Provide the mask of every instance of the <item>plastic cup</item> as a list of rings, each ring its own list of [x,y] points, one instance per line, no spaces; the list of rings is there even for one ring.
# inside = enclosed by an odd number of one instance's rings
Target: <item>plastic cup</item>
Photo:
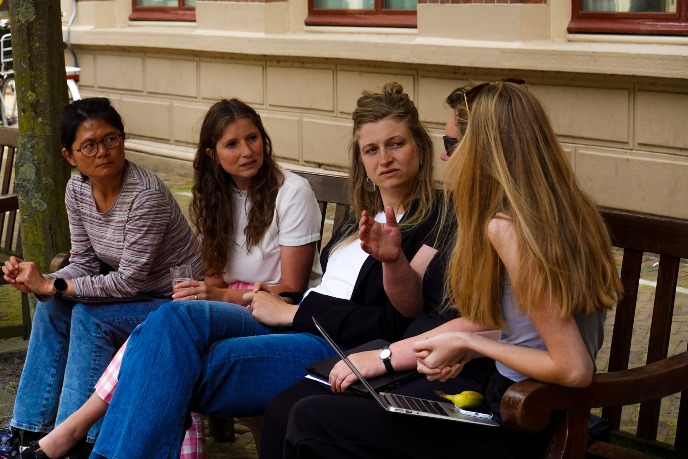
[[[181,265],[172,267],[171,266],[170,270],[172,281],[172,287],[173,287],[182,282],[192,280],[192,270],[190,264]]]

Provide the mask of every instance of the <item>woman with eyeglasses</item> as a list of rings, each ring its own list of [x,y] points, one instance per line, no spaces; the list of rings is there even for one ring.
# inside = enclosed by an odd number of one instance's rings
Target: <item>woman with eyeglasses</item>
[[[202,264],[197,241],[180,208],[167,187],[155,174],[125,159],[125,129],[119,114],[106,98],[89,98],[76,101],[64,108],[61,125],[62,156],[79,171],[70,178],[65,194],[71,241],[70,264],[55,273],[43,275],[34,263],[11,257],[3,266],[4,278],[19,291],[35,293],[38,298],[26,360],[17,393],[11,425],[15,434],[22,436],[22,444],[26,445],[44,435],[81,406],[93,392],[94,386],[116,352],[132,331],[149,313],[168,301],[172,291],[170,267],[189,263],[196,278],[200,275]],[[99,429],[99,422],[89,431],[88,442],[94,442]],[[99,297],[98,303],[87,302],[86,297]]]
[[[544,433],[526,434],[503,426],[499,408],[502,397],[512,383],[530,378],[571,387],[588,386],[595,371],[595,356],[602,342],[604,317],[622,292],[606,227],[592,199],[581,189],[548,120],[545,110],[522,83],[502,81],[467,87],[460,94],[465,103],[458,113],[467,123],[466,130],[448,165],[449,183],[459,227],[447,272],[449,295],[462,317],[424,334],[391,345],[394,369],[415,368],[427,377],[416,386],[416,396],[443,401],[433,393],[438,388],[451,394],[474,388],[464,372],[480,356],[495,360],[496,368],[485,376],[480,390],[499,427],[493,427],[386,412],[372,399],[337,393],[310,396],[298,402],[291,408],[284,447],[284,458],[418,458],[539,458],[544,445]],[[331,370],[330,381],[334,392],[344,391],[356,378],[342,361]],[[457,329],[459,323],[468,319],[484,331],[471,333]]]

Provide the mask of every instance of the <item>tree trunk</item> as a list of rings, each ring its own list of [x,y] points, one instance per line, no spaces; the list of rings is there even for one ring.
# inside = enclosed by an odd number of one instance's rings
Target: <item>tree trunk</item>
[[[9,0],[14,67],[19,111],[19,142],[15,165],[15,189],[19,198],[24,258],[35,262],[43,272],[47,272],[52,257],[59,252],[69,250],[69,231],[64,199],[65,188],[70,172],[70,166],[61,154],[60,123],[62,109],[68,102],[61,22],[60,2],[56,0]]]

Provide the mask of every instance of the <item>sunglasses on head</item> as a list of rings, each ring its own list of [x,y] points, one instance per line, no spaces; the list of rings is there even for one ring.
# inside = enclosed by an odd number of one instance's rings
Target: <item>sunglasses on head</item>
[[[451,156],[451,155],[458,145],[460,140],[457,138],[444,135],[442,136],[445,149],[447,156]]]
[[[526,81],[522,79],[516,78],[506,78],[493,82],[486,82],[473,86],[468,85],[462,88],[461,94],[462,93],[466,108],[467,115],[470,117],[470,113],[468,101],[469,98],[472,99],[483,89],[487,86],[500,83],[511,83],[519,85],[525,85]]]

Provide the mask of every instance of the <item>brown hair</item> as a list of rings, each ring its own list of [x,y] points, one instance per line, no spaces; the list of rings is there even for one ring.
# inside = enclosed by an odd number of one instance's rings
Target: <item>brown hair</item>
[[[232,218],[232,195],[236,190],[230,174],[223,169],[216,157],[216,146],[226,128],[239,119],[249,120],[259,131],[263,142],[263,164],[251,181],[246,195],[251,203],[247,225],[244,230],[247,250],[258,244],[272,222],[277,193],[284,181],[284,176],[273,157],[271,141],[257,112],[251,107],[237,99],[224,100],[214,104],[207,113],[202,124],[198,146],[193,164],[194,170],[194,183],[192,190],[191,214],[197,232],[201,237],[201,252],[207,276],[218,275],[222,273],[235,248],[232,238],[235,230]],[[212,157],[205,153],[208,149],[213,152]]]

